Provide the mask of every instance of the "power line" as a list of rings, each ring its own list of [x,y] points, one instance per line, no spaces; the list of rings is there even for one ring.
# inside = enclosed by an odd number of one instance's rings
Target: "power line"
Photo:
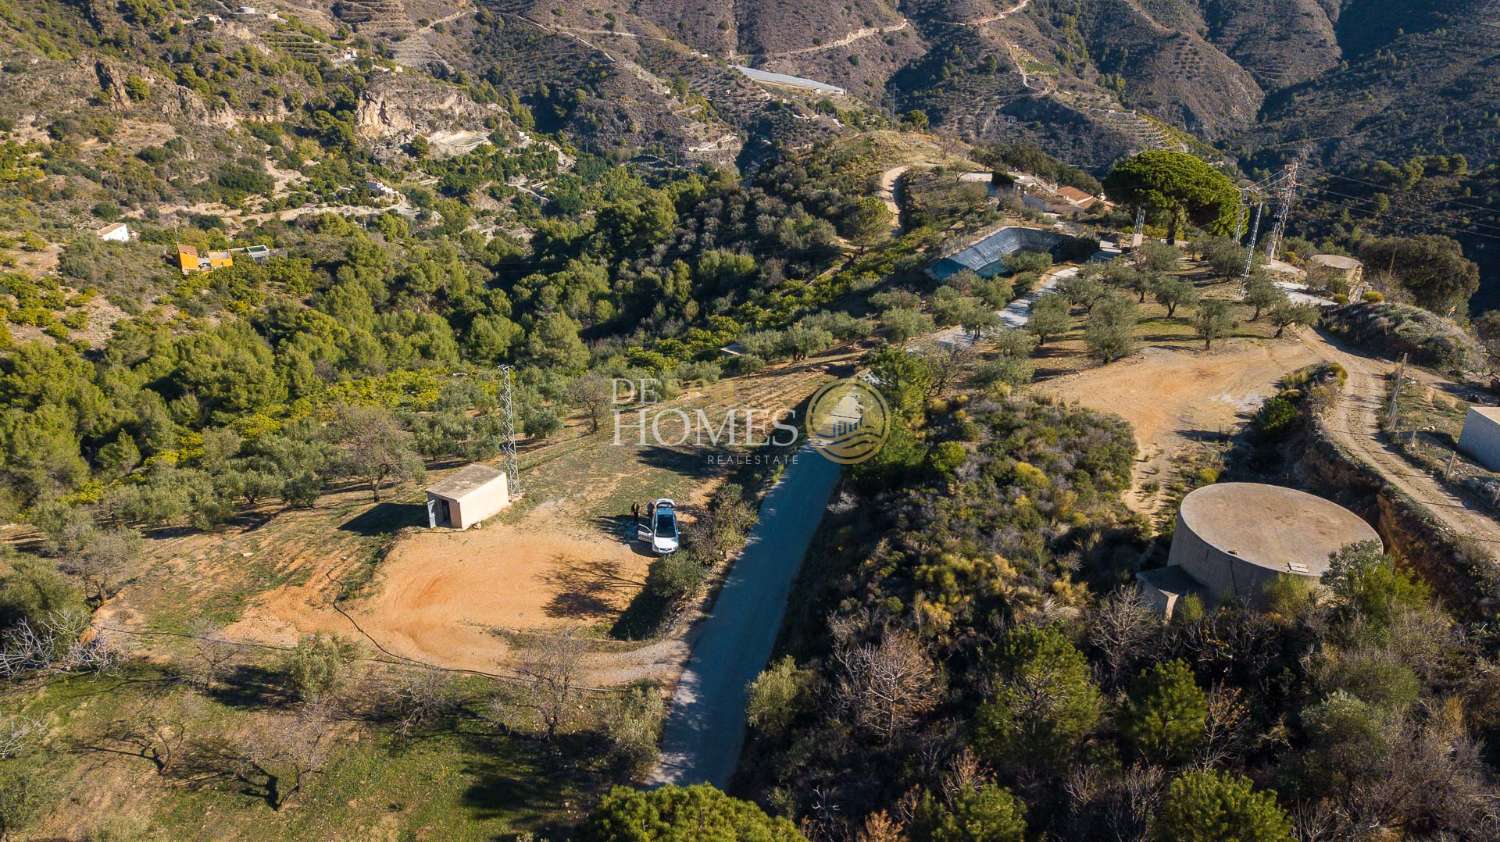
[[[1412,215],[1414,211],[1389,207],[1382,212],[1395,217],[1396,222],[1451,235],[1472,236],[1500,242],[1500,236],[1470,229],[1454,228],[1434,223],[1429,220],[1418,218]],[[1361,204],[1375,205],[1373,201],[1367,198],[1352,196],[1321,188],[1314,187],[1308,189],[1320,194],[1338,197],[1349,201],[1344,202],[1323,200],[1326,205],[1344,205],[1350,202]],[[1375,215],[1367,209],[1361,212]]]
[[[1468,235],[1500,241],[1500,236],[1468,228],[1457,228],[1440,224],[1416,215],[1416,210],[1394,207],[1380,208],[1378,204],[1367,198],[1340,193],[1324,188],[1310,188],[1323,195],[1336,197],[1346,201],[1334,201],[1324,200],[1326,204],[1339,205],[1355,204],[1367,206],[1359,211],[1373,217],[1389,215],[1396,222],[1440,231],[1450,234]]]
[[[1382,208],[1377,200],[1370,197],[1347,194],[1325,187],[1309,187],[1325,194],[1372,206],[1378,214],[1390,213],[1410,216],[1423,211],[1433,212],[1436,216],[1442,212],[1433,211],[1432,206],[1397,205],[1393,202],[1390,206]],[[1472,229],[1479,228],[1491,229],[1500,232],[1499,226],[1439,216],[1443,220],[1452,224],[1460,230],[1468,230],[1475,235],[1492,237],[1499,236]]]
[[[1409,192],[1411,188],[1395,188],[1391,185],[1384,185],[1371,181],[1357,178],[1340,173],[1336,173],[1329,170],[1319,170],[1323,175],[1372,187],[1385,191],[1396,189],[1402,192]],[[1432,204],[1454,204],[1494,215],[1500,215],[1500,209],[1491,208],[1479,205],[1462,202],[1456,199],[1435,200]]]

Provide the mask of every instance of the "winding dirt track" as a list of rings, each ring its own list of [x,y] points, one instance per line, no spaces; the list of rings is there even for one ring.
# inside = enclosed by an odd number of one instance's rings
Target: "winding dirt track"
[[[1380,438],[1379,423],[1386,401],[1386,379],[1394,367],[1393,363],[1352,353],[1313,331],[1301,330],[1299,339],[1324,359],[1342,365],[1349,374],[1343,395],[1325,418],[1329,433],[1360,459],[1379,472],[1386,482],[1424,505],[1439,520],[1456,534],[1481,542],[1489,549],[1492,559],[1500,545],[1500,523],[1487,514],[1472,507],[1444,487],[1438,479],[1414,467],[1398,452]]]

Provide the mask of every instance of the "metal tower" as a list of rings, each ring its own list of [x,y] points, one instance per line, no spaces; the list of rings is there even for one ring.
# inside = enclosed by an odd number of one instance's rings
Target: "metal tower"
[[[1264,201],[1257,203],[1254,217],[1254,221],[1251,229],[1250,238],[1246,253],[1246,260],[1243,277],[1248,280],[1253,266],[1254,256],[1258,238],[1264,206]]]
[[[503,429],[504,439],[502,448],[505,458],[505,468],[507,475],[509,496],[520,496],[521,490],[516,442],[516,429],[513,399],[513,366],[506,364],[499,367],[504,380],[503,387]]]
[[[1286,174],[1281,180],[1278,192],[1278,202],[1274,226],[1266,242],[1266,255],[1269,260],[1275,260],[1284,235],[1286,223],[1295,196],[1300,160],[1296,160],[1287,166]]]

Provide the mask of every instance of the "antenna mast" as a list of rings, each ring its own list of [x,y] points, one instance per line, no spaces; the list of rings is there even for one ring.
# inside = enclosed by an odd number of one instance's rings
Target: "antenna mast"
[[[503,429],[504,439],[502,447],[505,459],[505,467],[508,483],[508,492],[512,497],[520,495],[521,491],[516,443],[516,428],[513,398],[513,366],[506,364],[499,367],[504,380],[503,389]]]

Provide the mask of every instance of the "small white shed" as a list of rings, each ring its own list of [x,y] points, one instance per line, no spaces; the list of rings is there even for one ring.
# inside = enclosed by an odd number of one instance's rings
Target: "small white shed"
[[[1500,407],[1489,407],[1471,406],[1466,416],[1459,442],[1460,449],[1490,470],[1500,471]]]
[[[132,238],[132,232],[126,223],[117,222],[100,229],[97,233],[99,240],[114,242],[129,242]]]
[[[459,529],[466,529],[496,514],[509,505],[508,476],[502,471],[487,465],[474,463],[459,470],[427,489],[427,507],[430,527],[444,526]]]

